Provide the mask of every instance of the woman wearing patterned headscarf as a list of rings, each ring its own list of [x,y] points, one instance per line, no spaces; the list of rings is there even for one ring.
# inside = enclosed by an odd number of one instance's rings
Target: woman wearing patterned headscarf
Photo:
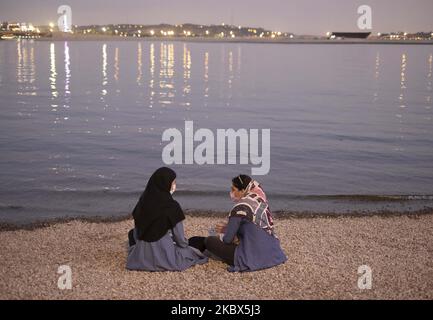
[[[228,271],[253,271],[272,267],[283,263],[288,259],[281,248],[279,240],[276,235],[274,229],[274,224],[265,193],[259,183],[253,180],[248,175],[240,175],[232,179],[232,183],[230,195],[235,204],[230,212],[227,224],[220,224],[215,228],[219,235],[204,238],[200,245],[198,237],[189,240],[192,245],[199,244],[196,247],[203,251],[207,251],[221,259],[229,265]]]

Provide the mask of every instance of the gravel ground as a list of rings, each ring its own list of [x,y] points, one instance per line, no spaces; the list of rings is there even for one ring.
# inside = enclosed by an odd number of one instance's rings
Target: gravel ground
[[[223,263],[211,260],[207,265],[196,266],[184,272],[134,272],[125,270],[127,231],[134,225],[131,220],[108,223],[97,223],[74,221],[31,230],[0,231],[0,299],[338,299],[433,299],[433,214],[412,217],[406,216],[335,217],[297,218],[276,219],[276,229],[288,258],[285,264],[271,269],[250,273],[228,273]],[[208,228],[222,219],[211,217],[188,217],[185,222],[186,236],[206,235]],[[372,289],[361,290],[357,287],[359,265],[368,265],[373,271]],[[60,290],[57,285],[59,275],[57,271],[60,265],[69,265],[72,270],[72,290]]]

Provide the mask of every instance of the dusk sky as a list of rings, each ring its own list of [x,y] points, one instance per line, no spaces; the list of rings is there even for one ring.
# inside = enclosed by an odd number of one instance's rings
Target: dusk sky
[[[242,0],[238,1],[228,0],[117,0],[34,0],[30,1],[18,0],[0,0],[0,21],[8,21],[31,22],[35,24],[47,24],[51,21],[57,21],[57,6],[64,4],[71,6],[72,10],[72,23],[77,25],[94,24],[125,23],[147,24],[164,23],[178,24],[188,22],[202,24],[218,24],[223,23],[246,26],[263,27],[274,30],[292,32],[299,34],[323,34],[329,31],[357,31],[357,7],[364,4],[372,6],[373,16],[373,32],[407,31],[433,31],[433,0],[291,0]]]

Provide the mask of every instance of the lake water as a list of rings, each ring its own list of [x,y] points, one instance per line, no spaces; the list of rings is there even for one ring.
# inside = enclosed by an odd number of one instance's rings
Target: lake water
[[[432,81],[433,47],[428,45],[307,45],[133,41],[0,41],[0,221],[23,222],[64,216],[124,215],[131,211],[153,170],[162,165],[162,132],[169,127],[183,131],[185,120],[194,120],[194,128],[223,129],[271,129],[270,170],[268,175],[255,177],[265,187],[273,210],[324,212],[374,211],[385,209],[401,211],[411,211],[433,206],[433,138]],[[226,210],[231,206],[229,196],[230,178],[240,173],[251,173],[251,165],[183,165],[172,166],[178,174],[178,192],[174,195],[184,208]]]

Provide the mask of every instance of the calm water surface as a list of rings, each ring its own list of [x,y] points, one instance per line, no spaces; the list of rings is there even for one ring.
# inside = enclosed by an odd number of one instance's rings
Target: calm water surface
[[[193,120],[195,128],[271,129],[270,170],[269,175],[256,177],[268,192],[273,210],[312,211],[352,211],[384,209],[410,211],[433,206],[433,139],[432,82],[433,46],[377,45],[292,45],[131,41],[22,41],[0,41],[0,221],[27,221],[56,217],[86,215],[116,215],[130,212],[152,171],[162,165],[162,131],[174,127],[184,131],[184,120]],[[230,178],[241,172],[251,173],[251,165],[184,165],[173,166],[178,174],[178,191],[176,197],[184,208],[226,210],[230,207],[229,192]]]

